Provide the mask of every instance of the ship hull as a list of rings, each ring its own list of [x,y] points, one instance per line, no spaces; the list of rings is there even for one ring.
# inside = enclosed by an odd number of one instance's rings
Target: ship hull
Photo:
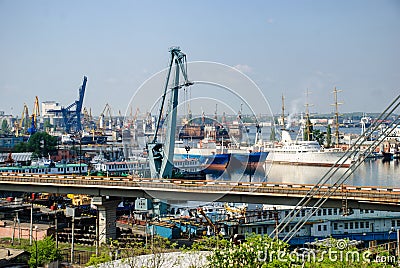
[[[350,167],[352,161],[350,160],[343,161],[337,162],[343,156],[344,152],[282,152],[276,151],[278,152],[270,152],[266,160],[267,163],[280,164],[284,164],[308,166],[314,166],[331,167],[333,166],[346,168]]]

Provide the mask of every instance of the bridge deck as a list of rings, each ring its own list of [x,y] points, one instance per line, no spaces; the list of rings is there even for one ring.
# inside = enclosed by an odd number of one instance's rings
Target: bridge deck
[[[148,192],[157,192],[205,194],[209,193],[222,195],[227,194],[240,195],[294,197],[304,197],[307,193],[315,185],[305,184],[296,184],[265,182],[239,182],[229,181],[166,179],[111,177],[83,176],[75,175],[65,175],[9,173],[0,173],[0,184],[2,189],[19,191],[23,188],[25,192],[33,191],[37,191],[37,188],[47,188],[45,189],[58,188],[57,192],[64,192],[59,190],[66,187],[70,191],[78,192],[87,193],[89,189],[95,190],[90,192],[92,194],[99,192],[103,189],[110,189],[115,194],[112,196],[126,196],[126,190],[138,190]],[[336,190],[329,199],[343,199],[360,201],[385,203],[390,204],[400,204],[400,188],[393,187],[371,186],[355,186],[345,185],[341,186],[321,185],[319,188],[319,193],[313,198],[323,198],[328,191]]]

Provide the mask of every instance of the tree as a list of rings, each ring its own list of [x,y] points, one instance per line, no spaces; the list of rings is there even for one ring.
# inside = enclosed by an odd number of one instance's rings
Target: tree
[[[61,256],[56,246],[55,240],[54,240],[52,236],[48,236],[43,239],[38,241],[36,239],[35,241],[29,249],[30,257],[30,258],[28,263],[30,267],[44,266],[43,265],[57,260],[61,260]]]
[[[3,119],[1,127],[1,134],[9,134],[10,130],[8,123],[6,119]]]
[[[327,127],[326,140],[326,146],[327,148],[331,147],[332,141],[331,131],[331,127],[329,123]]]
[[[275,127],[271,127],[270,140],[271,141],[275,141],[276,139]]]
[[[57,142],[57,138],[52,136],[45,132],[37,132],[30,136],[30,137],[27,143],[28,144],[19,144],[13,149],[17,152],[33,152],[33,155],[37,157],[44,157],[51,153],[55,152],[56,150]]]
[[[325,138],[323,133],[319,130],[313,130],[312,135],[314,139],[315,140],[321,145],[325,144],[324,143]]]
[[[50,119],[46,118],[44,121],[43,127],[45,131],[46,130],[52,128],[53,126],[54,125],[50,124]]]

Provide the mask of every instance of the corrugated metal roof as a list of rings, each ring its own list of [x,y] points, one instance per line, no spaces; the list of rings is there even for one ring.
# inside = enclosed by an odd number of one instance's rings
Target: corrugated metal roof
[[[23,153],[12,153],[12,159],[13,159],[17,162],[24,162],[29,161],[31,160],[32,152],[25,152]],[[5,161],[8,157],[9,153],[0,153],[0,162],[5,162]]]

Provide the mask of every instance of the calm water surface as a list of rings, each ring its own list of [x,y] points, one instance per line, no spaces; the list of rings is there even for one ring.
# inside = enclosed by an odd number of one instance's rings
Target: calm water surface
[[[209,175],[209,179],[242,181],[251,181],[255,182],[262,181],[284,183],[316,184],[329,170],[329,167],[323,167],[287,165],[274,164],[269,166],[265,165],[252,172],[240,170],[234,170],[230,172],[218,173]],[[394,160],[386,162],[379,158],[377,159],[367,159],[350,175],[345,184],[349,185],[364,186],[379,186],[400,187],[400,177],[399,173],[400,169],[400,160]],[[340,168],[332,177],[328,183],[333,184],[339,177],[345,173],[348,169],[344,168]]]

